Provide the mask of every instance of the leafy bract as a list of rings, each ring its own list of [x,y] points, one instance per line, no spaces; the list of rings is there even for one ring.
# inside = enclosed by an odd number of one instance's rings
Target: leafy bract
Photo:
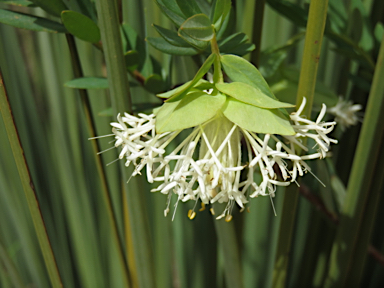
[[[149,43],[155,48],[165,53],[173,55],[186,56],[190,56],[198,54],[199,52],[195,49],[191,47],[181,47],[175,46],[171,44],[162,38],[156,37],[147,37],[146,39],[148,43]]]
[[[93,20],[86,16],[80,13],[74,11],[66,10],[68,11],[63,11],[61,15],[62,21],[64,25],[68,32],[80,39],[92,43],[96,43],[100,41],[100,31],[97,25]]]
[[[79,78],[73,79],[65,83],[64,86],[69,88],[84,89],[105,89],[109,87],[107,78],[97,77],[81,77],[83,78]]]
[[[246,130],[258,133],[272,134],[287,135],[294,135],[295,133],[288,119],[277,109],[266,109],[257,107],[244,103],[232,98],[228,98],[223,110],[223,114],[230,120],[242,128]]]
[[[271,109],[281,108],[294,107],[294,105],[288,103],[284,103],[267,96],[262,92],[258,89],[245,83],[239,82],[233,82],[231,83],[220,83],[216,84],[216,88],[221,92],[230,96],[242,102],[255,106],[262,108],[266,108]]]
[[[267,83],[261,74],[254,65],[249,62],[243,58],[238,56],[232,55],[223,55],[221,58],[221,62],[225,72],[232,81],[242,82],[261,90],[264,94],[274,99],[277,99],[271,91]]]
[[[48,32],[55,33],[60,33],[67,32],[65,28],[62,24],[40,17],[12,11],[0,9],[0,23],[1,23],[15,27],[25,29],[36,31]]]
[[[214,96],[201,91],[199,92],[193,92],[186,95],[182,100],[166,103],[165,102],[157,114],[156,131],[160,133],[175,131],[193,127],[203,123],[214,117],[224,104],[227,97],[219,93]]]
[[[213,38],[214,34],[214,28],[209,18],[204,14],[196,14],[189,18],[183,23],[179,29],[179,34],[182,35],[180,32],[183,32],[192,38],[201,41],[209,41]]]
[[[180,100],[188,91],[191,88],[208,72],[216,57],[216,54],[211,54],[206,60],[200,68],[192,80],[193,81],[188,82],[189,84],[184,86],[184,88],[179,90],[179,91],[171,96],[166,102]]]
[[[155,95],[161,98],[169,98],[178,93],[182,91],[188,87],[192,81],[193,80],[191,80],[173,89],[166,92]],[[211,83],[203,79],[200,79],[194,86],[194,88],[196,88],[200,90],[204,90],[213,88],[214,87],[213,83]]]

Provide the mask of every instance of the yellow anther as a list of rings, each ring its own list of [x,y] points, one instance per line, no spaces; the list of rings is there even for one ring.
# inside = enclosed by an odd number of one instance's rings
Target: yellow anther
[[[230,222],[232,219],[232,215],[227,215],[225,218],[226,223],[227,222]]]
[[[199,210],[200,212],[205,210],[205,205],[202,201],[201,206],[201,208]]]
[[[192,220],[192,218],[193,220],[196,215],[196,212],[192,211],[194,210],[189,210],[188,213],[188,218]]]
[[[215,215],[215,212],[213,208],[210,208],[210,211],[212,215]]]

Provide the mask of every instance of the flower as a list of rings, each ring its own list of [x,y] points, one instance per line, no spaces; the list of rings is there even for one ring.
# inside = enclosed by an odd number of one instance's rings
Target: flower
[[[225,111],[219,109],[214,116],[202,123],[194,126],[188,136],[170,153],[166,153],[166,147],[184,130],[158,132],[156,128],[158,114],[139,114],[135,116],[126,113],[117,116],[117,122],[111,123],[113,135],[115,136],[115,147],[122,147],[118,158],[125,159],[125,166],[135,165],[133,176],[140,174],[145,167],[148,183],[158,183],[158,186],[150,191],[166,194],[168,198],[164,214],[167,215],[170,209],[172,195],[176,196],[175,208],[180,201],[200,201],[205,204],[218,202],[227,204],[224,210],[216,219],[225,218],[228,222],[231,218],[232,210],[235,204],[244,209],[250,198],[268,195],[273,197],[277,186],[287,186],[310,169],[306,160],[326,157],[331,143],[338,143],[327,136],[333,129],[337,122],[322,122],[326,109],[324,104],[316,121],[312,121],[301,116],[306,102],[305,98],[297,112],[293,113],[289,116],[295,133],[291,135],[278,135],[267,133],[257,133],[241,126],[228,119]],[[304,155],[297,154],[297,149],[308,150],[302,142],[303,138],[312,138],[316,143],[318,149],[315,153]],[[258,184],[254,176],[255,172],[260,172],[262,179]],[[195,215],[195,211],[190,211],[188,216],[192,219]],[[246,164],[241,160],[247,158]],[[247,157],[241,157],[243,152]]]
[[[352,125],[356,125],[361,119],[358,114],[357,112],[359,111],[363,108],[362,105],[358,104],[354,104],[352,103],[354,102],[345,100],[341,97],[340,97],[336,105],[335,106],[328,109],[328,113],[332,114],[336,116],[335,121],[339,123],[343,131],[344,130]]]

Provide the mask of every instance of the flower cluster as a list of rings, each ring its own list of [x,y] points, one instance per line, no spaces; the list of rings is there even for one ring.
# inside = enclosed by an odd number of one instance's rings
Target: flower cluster
[[[296,134],[292,136],[282,136],[270,134],[258,134],[242,128],[227,119],[223,114],[219,113],[212,119],[193,128],[191,133],[170,153],[166,154],[166,148],[182,130],[162,133],[156,133],[156,115],[138,114],[138,117],[126,113],[117,117],[118,122],[112,123],[115,140],[115,146],[122,148],[118,158],[126,160],[126,166],[133,164],[135,168],[132,176],[139,174],[145,166],[148,183],[159,183],[158,187],[152,190],[168,195],[167,205],[165,211],[166,216],[170,209],[172,194],[177,196],[175,208],[180,201],[200,200],[205,204],[217,202],[227,204],[225,209],[216,219],[224,218],[229,222],[235,202],[243,209],[249,198],[267,195],[274,196],[276,186],[287,186],[310,169],[305,160],[320,158],[324,158],[327,154],[330,144],[338,142],[326,136],[334,129],[335,122],[321,122],[327,109],[324,105],[316,121],[312,121],[300,116],[305,106],[305,98],[298,111],[290,115],[292,126]],[[307,137],[314,139],[318,148],[315,153],[299,156],[296,149],[308,150],[300,140]],[[259,172],[263,178],[259,184],[255,181],[255,172]],[[189,213],[190,218],[195,217],[195,211]],[[242,159],[247,157],[247,163],[242,163]],[[241,156],[245,150],[246,157]]]

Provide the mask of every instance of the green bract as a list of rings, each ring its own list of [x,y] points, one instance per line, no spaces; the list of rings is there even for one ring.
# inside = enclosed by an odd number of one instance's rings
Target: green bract
[[[216,84],[216,88],[221,92],[230,96],[242,102],[255,106],[263,108],[267,108],[271,109],[280,108],[294,107],[294,105],[288,103],[284,103],[273,99],[269,97],[262,92],[257,88],[251,86],[245,83],[239,82],[233,82],[231,83],[220,83]]]
[[[187,94],[182,100],[165,103],[163,105],[157,113],[156,132],[161,133],[185,129],[199,125],[209,120],[215,116],[222,107],[226,101],[226,96],[219,93],[214,96],[201,91],[199,92],[192,92]]]
[[[228,119],[242,128],[246,130],[258,133],[288,135],[294,135],[295,133],[288,119],[277,109],[265,109],[246,104],[235,99],[228,97],[228,98],[223,110],[223,113]]]

